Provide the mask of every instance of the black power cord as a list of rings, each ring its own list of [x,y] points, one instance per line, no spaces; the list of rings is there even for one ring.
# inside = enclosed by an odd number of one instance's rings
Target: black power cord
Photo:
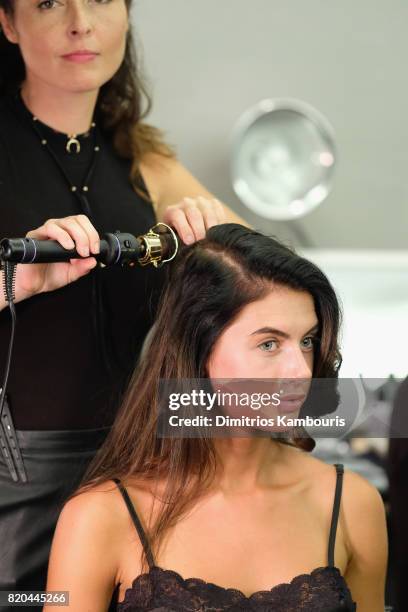
[[[3,270],[4,276],[3,288],[6,302],[8,302],[12,320],[11,332],[6,365],[0,396],[0,443],[2,452],[7,465],[14,482],[22,481],[27,482],[27,476],[17,441],[16,433],[13,425],[9,408],[6,399],[6,393],[9,375],[16,326],[15,290],[16,264],[8,261],[0,261],[0,269]]]

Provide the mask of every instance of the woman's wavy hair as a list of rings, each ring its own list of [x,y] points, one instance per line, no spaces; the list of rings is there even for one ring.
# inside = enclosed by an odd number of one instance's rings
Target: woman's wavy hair
[[[112,78],[101,86],[96,104],[95,115],[100,125],[111,135],[114,148],[120,157],[133,160],[130,177],[136,189],[141,196],[148,200],[147,194],[140,187],[140,178],[139,163],[146,153],[156,153],[166,157],[175,157],[174,149],[165,143],[163,134],[159,129],[142,121],[151,111],[152,102],[136,49],[131,28],[128,28],[124,58],[121,65]],[[10,43],[0,27],[0,96],[17,91],[25,77],[25,64],[18,45]],[[14,18],[14,0],[0,0],[0,6],[10,18]],[[124,0],[129,15],[133,0]]]
[[[133,375],[113,427],[88,469],[79,492],[115,478],[148,486],[166,482],[165,490],[155,496],[164,502],[162,510],[149,529],[149,538],[153,550],[158,550],[164,534],[180,517],[214,482],[217,464],[214,440],[207,435],[192,439],[158,436],[160,381],[208,378],[207,363],[217,340],[247,304],[263,299],[276,285],[307,292],[312,296],[319,325],[314,352],[313,377],[337,379],[341,360],[338,344],[341,312],[335,292],[327,278],[318,267],[275,239],[238,224],[229,223],[215,226],[208,230],[205,238],[188,247],[184,245],[168,272],[168,278],[148,345]],[[301,437],[278,439],[281,443],[293,445],[310,452],[316,444],[304,431]],[[146,559],[142,552],[142,566]]]

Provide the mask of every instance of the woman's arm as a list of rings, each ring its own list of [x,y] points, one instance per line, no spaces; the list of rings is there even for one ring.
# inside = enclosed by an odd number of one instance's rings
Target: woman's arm
[[[147,154],[140,165],[142,175],[152,199],[158,219],[175,227],[184,240],[192,227],[194,231],[193,238],[197,240],[204,237],[206,229],[216,224],[231,222],[238,223],[249,227],[248,223],[225,204],[217,200],[176,158],[166,158],[157,154]]]
[[[63,609],[75,612],[104,612],[108,609],[115,586],[118,570],[119,548],[121,537],[119,526],[120,521],[116,520],[117,508],[113,502],[114,495],[111,491],[115,484],[111,483],[81,494],[68,501],[60,514],[53,540],[48,569],[47,591],[69,591],[69,605]],[[44,611],[61,611],[61,606],[46,605]]]
[[[384,504],[380,494],[377,489],[366,480],[357,474],[346,470],[344,474],[344,492],[342,499],[349,543],[352,555],[345,574],[345,578],[357,607],[358,612],[384,612],[384,601],[388,551],[386,519]]]

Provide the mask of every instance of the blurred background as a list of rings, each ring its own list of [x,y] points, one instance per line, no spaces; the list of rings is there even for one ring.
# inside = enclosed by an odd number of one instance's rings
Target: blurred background
[[[145,64],[154,95],[154,107],[150,120],[164,129],[183,161],[214,193],[245,215],[245,211],[234,194],[229,179],[230,138],[233,125],[244,111],[262,98],[289,97],[303,100],[323,112],[334,128],[339,155],[334,188],[325,203],[301,221],[314,246],[322,248],[379,249],[407,249],[408,196],[406,144],[408,129],[405,113],[408,106],[408,86],[403,60],[408,52],[406,25],[408,21],[408,4],[400,0],[369,0],[333,2],[322,0],[208,0],[204,2],[185,0],[136,0],[133,12],[133,22],[144,52]],[[296,239],[288,227],[271,225],[281,235]]]
[[[383,420],[396,423],[408,405],[408,387],[400,383],[408,374],[408,203],[407,161],[408,124],[405,114],[408,104],[408,80],[403,69],[408,51],[406,32],[408,4],[399,0],[370,0],[331,2],[324,0],[207,0],[203,2],[187,0],[136,0],[131,17],[154,104],[147,121],[164,130],[167,140],[174,145],[181,161],[210,191],[233,208],[254,227],[279,238],[315,262],[327,273],[342,302],[344,313],[342,377],[362,378],[379,407]],[[296,99],[316,109],[331,125],[335,156],[329,193],[322,203],[303,216],[282,221],[257,214],[234,192],[231,165],[234,154],[233,130],[244,113],[263,99]],[[403,592],[402,575],[408,571],[408,532],[398,521],[408,507],[408,439],[386,439],[360,427],[359,436],[341,440],[318,440],[314,453],[329,462],[340,462],[369,479],[380,491],[386,507],[390,541],[386,602],[395,612],[408,611],[408,592]]]

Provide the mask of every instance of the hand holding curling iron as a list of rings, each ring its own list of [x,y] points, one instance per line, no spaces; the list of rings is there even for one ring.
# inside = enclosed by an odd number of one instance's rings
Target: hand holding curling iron
[[[27,233],[25,238],[4,238],[0,243],[0,260],[14,263],[35,265],[17,265],[16,274],[15,303],[38,293],[54,290],[73,282],[86,274],[97,265],[97,261],[104,265],[117,265],[128,266],[153,264],[156,268],[174,258],[178,249],[178,241],[175,232],[168,226],[160,222],[140,237],[118,232],[105,234],[104,238],[100,239],[98,233],[85,215],[78,215],[59,219],[50,219],[42,226]],[[0,297],[0,309],[6,305]]]

